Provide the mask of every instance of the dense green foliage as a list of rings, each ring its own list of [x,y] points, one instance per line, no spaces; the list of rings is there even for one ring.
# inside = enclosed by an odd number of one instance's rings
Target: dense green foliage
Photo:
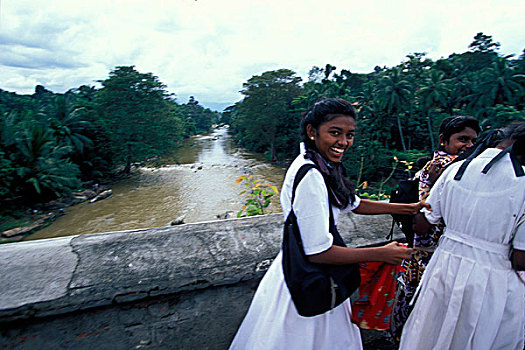
[[[335,66],[328,64],[323,68],[313,67],[306,82],[302,83],[292,70],[282,69],[263,73],[248,80],[242,91],[244,99],[224,111],[223,118],[230,123],[236,139],[243,146],[254,151],[267,153],[268,159],[282,161],[295,157],[298,151],[297,145],[300,140],[299,123],[302,113],[320,97],[341,97],[355,104],[359,112],[357,136],[353,148],[344,160],[350,176],[360,185],[364,182],[375,184],[377,191],[385,193],[386,179],[404,177],[418,169],[415,163],[418,158],[429,155],[437,146],[437,131],[441,120],[450,115],[472,115],[478,119],[484,130],[503,126],[514,120],[525,120],[525,51],[517,60],[509,56],[503,57],[497,53],[500,44],[493,41],[491,36],[478,33],[466,52],[433,61],[420,52],[407,55],[407,60],[394,67],[376,67],[373,72],[366,74],[352,74],[349,69],[342,69],[338,74]],[[400,161],[415,165],[411,170],[395,168]]]
[[[236,108],[236,112],[230,121],[236,134],[236,138],[242,146],[254,151],[268,154],[269,159],[278,160],[278,153],[282,152],[286,153],[287,148],[294,145],[289,142],[293,139],[290,134],[298,129],[298,121],[297,116],[293,114],[292,101],[299,96],[301,90],[299,85],[300,79],[292,71],[285,69],[263,73],[261,76],[255,76],[251,78],[244,84],[241,93],[245,96],[243,101]]]
[[[129,172],[132,165],[158,158],[174,149],[183,138],[210,130],[218,118],[217,113],[202,107],[192,96],[187,104],[177,104],[157,77],[149,73],[140,73],[132,66],[121,66],[111,71],[108,78],[100,82],[102,87],[81,86],[62,94],[56,94],[38,85],[33,95],[22,95],[0,90],[0,214],[15,213],[21,209],[59,197],[81,187],[83,183],[101,180],[118,171]]]
[[[186,104],[178,104],[162,82],[153,73],[140,73],[132,66],[115,67],[99,88],[83,85],[62,94],[53,93],[40,85],[36,86],[34,95],[22,95],[0,90],[0,216],[62,196],[92,181],[98,181],[118,171],[129,172],[132,166],[157,159],[176,147],[181,140],[192,135],[208,131],[214,123],[230,124],[235,138],[240,145],[250,150],[263,153],[272,161],[288,161],[298,153],[299,123],[302,115],[319,97],[341,97],[354,103],[359,110],[358,131],[353,149],[344,160],[350,176],[361,189],[385,193],[390,185],[387,180],[406,176],[408,172],[397,164],[414,164],[420,156],[429,155],[436,146],[437,129],[441,120],[449,115],[462,114],[476,116],[485,130],[503,126],[514,120],[525,120],[525,52],[518,58],[498,54],[499,44],[483,33],[478,33],[466,52],[433,61],[421,53],[409,54],[404,62],[390,68],[376,66],[373,72],[362,74],[351,73],[349,68],[339,70],[333,65],[312,68],[305,83],[290,69],[280,69],[253,76],[242,86],[243,99],[219,114],[202,107],[192,96]]]

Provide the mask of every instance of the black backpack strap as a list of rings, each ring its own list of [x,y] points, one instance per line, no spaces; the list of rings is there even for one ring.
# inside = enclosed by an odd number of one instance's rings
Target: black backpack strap
[[[298,185],[303,178],[310,169],[315,168],[315,165],[306,163],[308,164],[306,164],[302,165],[297,172],[295,176],[292,191],[291,202],[291,206],[293,206],[294,196],[295,198],[295,192]]]
[[[472,153],[461,165],[458,170],[458,171],[454,177],[454,180],[460,181],[466,170],[466,169],[472,160],[477,156],[486,148],[484,144],[480,143]]]
[[[391,230],[390,228],[389,234],[384,238],[390,241],[393,241],[393,236],[395,224],[395,219],[392,219]]]
[[[292,190],[291,203],[291,213],[293,210],[293,203],[295,196],[295,192],[297,187],[300,182],[304,177],[309,170],[317,167],[313,164],[308,163],[301,166],[297,172],[295,176]],[[336,230],[335,220],[333,216],[333,213],[329,194],[329,230],[333,235]]]

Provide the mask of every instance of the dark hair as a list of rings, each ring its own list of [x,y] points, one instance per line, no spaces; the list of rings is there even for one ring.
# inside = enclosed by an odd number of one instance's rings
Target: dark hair
[[[332,163],[322,157],[318,152],[315,142],[308,137],[307,126],[310,125],[317,131],[322,124],[342,115],[352,117],[355,121],[357,113],[351,102],[338,98],[322,98],[316,102],[304,116],[300,125],[302,139],[305,145],[306,151],[305,158],[313,161],[323,176],[328,189],[332,204],[340,208],[347,207],[349,203],[355,203],[355,191],[354,186],[346,176],[346,170],[341,162]]]
[[[308,137],[307,130],[307,125],[311,125],[317,131],[320,125],[331,120],[340,115],[349,116],[355,120],[357,115],[356,110],[350,102],[339,98],[321,98],[309,109],[303,117],[300,125],[302,140],[305,144],[305,146],[315,148],[315,143]]]
[[[460,132],[469,127],[476,131],[479,134],[481,130],[478,120],[470,116],[451,116],[443,119],[440,125],[439,132],[440,135],[443,135],[444,140],[448,142],[453,134]]]
[[[522,122],[517,121],[513,122],[503,129],[503,133],[505,134],[505,138],[514,141],[513,147],[514,153],[518,156],[525,157],[525,122],[521,121]]]
[[[492,130],[479,139],[474,146],[469,148],[463,152],[450,163],[448,165],[455,163],[471,158],[476,157],[488,148],[494,148],[502,141],[507,138],[505,134],[502,129],[496,129]]]
[[[512,146],[512,151],[514,155],[511,154],[511,159],[515,172],[517,176],[523,176],[523,171],[520,165],[514,163],[513,157],[517,156],[522,158],[525,157],[525,122],[513,122],[503,129],[496,129],[491,131],[478,141],[475,146],[462,153],[448,165],[464,160],[457,173],[454,178],[456,180],[460,180],[469,164],[472,160],[488,148],[494,148],[503,141],[508,140],[514,142]],[[487,173],[491,166],[501,158],[510,147],[509,148],[501,152],[489,162],[482,172]]]

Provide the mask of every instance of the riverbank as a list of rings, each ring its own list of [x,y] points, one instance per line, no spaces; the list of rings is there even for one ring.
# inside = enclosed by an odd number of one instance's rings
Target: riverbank
[[[0,243],[8,243],[21,241],[22,239],[38,230],[48,226],[59,217],[66,214],[66,209],[70,206],[94,199],[98,194],[92,190],[82,190],[70,194],[50,202],[25,210],[21,216],[16,218],[9,217],[5,218],[0,224],[2,228],[0,235]]]
[[[78,190],[47,203],[43,203],[31,208],[24,209],[20,214],[15,217],[8,216],[1,218],[0,225],[0,244],[7,243],[18,242],[35,232],[48,226],[52,223],[59,217],[67,214],[67,208],[87,201],[94,201],[99,200],[96,198],[104,199],[111,195],[111,187],[116,183],[124,179],[128,178],[133,174],[119,174],[103,180],[96,184],[92,182],[84,184],[83,189]]]
[[[185,224],[212,221],[237,213],[245,203],[247,196],[243,191],[247,188],[235,182],[240,176],[250,174],[264,183],[270,183],[279,188],[283,180],[286,169],[266,161],[263,155],[249,152],[235,144],[225,128],[219,128],[208,134],[197,135],[184,142],[172,155],[168,160],[161,159],[155,164],[135,168],[132,176],[116,183],[112,186],[113,194],[109,199],[92,204],[87,202],[72,206],[67,210],[67,214],[58,218],[50,225],[26,237],[22,241],[106,232],[112,232],[168,226],[182,219]],[[281,211],[277,196],[268,211],[275,213]]]

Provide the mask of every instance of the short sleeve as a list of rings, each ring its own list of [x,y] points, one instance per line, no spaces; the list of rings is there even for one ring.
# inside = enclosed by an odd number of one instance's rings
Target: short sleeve
[[[357,208],[359,205],[361,201],[360,196],[359,198],[356,194],[354,202],[349,203],[349,205],[341,210],[341,213],[346,213],[351,211]]]
[[[320,253],[329,249],[333,243],[333,237],[329,230],[329,212],[328,193],[322,176],[316,169],[311,169],[300,182],[296,190],[295,199],[293,205],[293,209],[296,216],[303,243],[305,254],[310,255]]]

